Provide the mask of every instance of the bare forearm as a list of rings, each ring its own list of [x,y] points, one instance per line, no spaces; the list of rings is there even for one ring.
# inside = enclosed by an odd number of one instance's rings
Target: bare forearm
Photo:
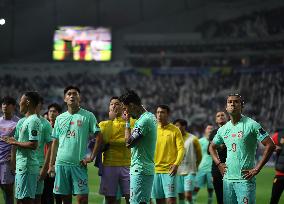
[[[26,149],[30,149],[35,150],[37,147],[38,143],[37,141],[35,142],[29,142],[31,141],[27,142],[20,142],[16,141],[12,144],[18,147]]]
[[[57,153],[58,147],[58,140],[56,139],[54,139],[51,146],[50,159],[49,163],[49,167],[52,167],[55,163]]]
[[[99,150],[103,143],[103,138],[101,133],[98,133],[96,137],[96,142],[91,155],[90,158],[91,160],[95,160],[94,159],[98,153]]]
[[[47,171],[49,167],[51,152],[51,150],[52,142],[49,143],[45,145],[47,145],[47,151],[45,156],[45,160],[44,164],[43,169]]]
[[[275,148],[275,146],[268,144],[270,145],[266,145],[262,156],[262,159],[257,163],[256,168],[259,170],[261,170],[265,164],[266,164],[273,152]]]
[[[131,135],[131,129],[129,128],[125,128],[125,142],[127,143],[128,142]]]
[[[209,147],[209,151],[211,155],[213,160],[215,163],[216,164],[222,163],[221,162],[219,158],[216,145],[214,143],[210,143]]]

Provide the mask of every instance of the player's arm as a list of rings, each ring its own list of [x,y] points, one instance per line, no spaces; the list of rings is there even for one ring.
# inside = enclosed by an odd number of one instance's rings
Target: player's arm
[[[16,146],[13,145],[11,149],[11,156],[10,165],[13,172],[15,172],[16,166]]]
[[[54,138],[51,145],[50,158],[49,163],[49,167],[48,172],[50,175],[53,171],[54,173],[54,166],[55,162],[58,149],[58,143],[59,143],[57,138]]]
[[[243,173],[243,177],[248,180],[257,175],[263,167],[267,162],[275,149],[275,145],[272,140],[268,135],[266,138],[261,141],[261,142],[265,147],[263,152],[262,157],[261,159],[253,169],[249,170],[244,170]]]
[[[90,133],[93,133],[96,137],[96,142],[92,151],[91,155],[87,158],[84,159],[80,161],[81,165],[86,166],[87,164],[92,162],[95,158],[100,150],[103,143],[103,135],[101,134],[101,130],[97,122],[96,117],[92,114],[90,117],[89,123]]]
[[[217,149],[218,145],[223,144],[224,142],[222,136],[221,137],[222,131],[220,127],[219,129],[214,137],[212,141],[209,145],[209,151],[211,155],[213,160],[218,168],[222,175],[223,177],[227,170],[227,167],[225,163],[222,163],[218,155]]]
[[[93,149],[91,155],[87,158],[81,161],[81,164],[85,166],[88,164],[86,163],[89,163],[93,161],[97,155],[103,143],[103,137],[101,133],[102,132],[98,132],[96,135],[96,141]]]
[[[176,175],[178,168],[178,167],[182,161],[184,157],[184,141],[181,133],[179,129],[176,129],[175,136],[176,134],[176,143],[177,153],[178,151],[177,157],[175,163],[171,165],[170,170],[170,175],[172,176]]]
[[[226,173],[227,167],[225,163],[222,163],[218,155],[217,149],[218,145],[213,142],[212,141],[209,145],[209,151],[211,155],[213,160],[220,171],[223,177],[225,173]]]
[[[196,138],[193,139],[193,144],[195,149],[196,155],[197,157],[196,162],[197,168],[201,162],[202,158],[202,153],[201,146],[198,139]]]
[[[52,142],[48,142],[47,144],[46,142],[47,151],[45,157],[44,165],[43,166],[40,172],[40,178],[38,179],[43,180],[44,180],[47,174],[49,167],[50,162],[51,148]]]

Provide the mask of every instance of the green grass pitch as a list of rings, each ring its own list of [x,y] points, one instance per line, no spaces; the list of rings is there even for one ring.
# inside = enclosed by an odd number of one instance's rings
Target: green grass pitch
[[[260,173],[257,177],[256,203],[259,204],[268,204],[270,199],[271,191],[272,184],[274,175],[274,170],[273,168],[265,167]],[[91,204],[101,204],[103,200],[103,197],[98,193],[99,189],[99,182],[100,180],[97,174],[97,169],[89,164],[89,189],[90,187],[89,202]],[[200,191],[197,198],[197,204],[206,204],[207,202],[207,192],[204,188],[200,190]],[[279,202],[280,204],[284,202],[284,193],[283,193]],[[0,204],[4,204],[4,202],[2,194],[0,194]],[[216,204],[216,200],[214,196],[214,202],[212,203]],[[76,203],[75,197],[72,203]],[[122,204],[126,203],[123,200]]]

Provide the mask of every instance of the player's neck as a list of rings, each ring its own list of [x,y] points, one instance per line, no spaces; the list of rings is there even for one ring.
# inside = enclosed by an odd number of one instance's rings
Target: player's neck
[[[161,125],[159,126],[164,127],[166,126],[170,123],[167,121],[162,121],[158,123]]]
[[[68,106],[68,111],[70,114],[74,114],[78,112],[80,109],[80,107],[78,106]]]
[[[147,111],[143,106],[140,106],[137,110],[137,118],[140,118],[141,115]]]
[[[36,114],[36,110],[34,109],[32,109],[28,111],[25,115],[27,117],[31,116],[32,115]]]
[[[13,116],[13,114],[4,114],[3,117],[4,120],[11,120]]]
[[[230,115],[231,122],[234,126],[235,125],[241,120],[242,115],[241,114],[238,114],[234,115]]]

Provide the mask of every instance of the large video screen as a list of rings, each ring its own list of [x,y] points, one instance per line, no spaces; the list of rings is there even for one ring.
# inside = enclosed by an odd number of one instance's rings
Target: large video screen
[[[111,43],[111,32],[109,28],[101,28],[103,27],[97,28],[91,27],[69,26],[63,26],[56,30],[54,35],[53,58],[54,60],[63,61],[110,61],[111,59],[112,44]]]

